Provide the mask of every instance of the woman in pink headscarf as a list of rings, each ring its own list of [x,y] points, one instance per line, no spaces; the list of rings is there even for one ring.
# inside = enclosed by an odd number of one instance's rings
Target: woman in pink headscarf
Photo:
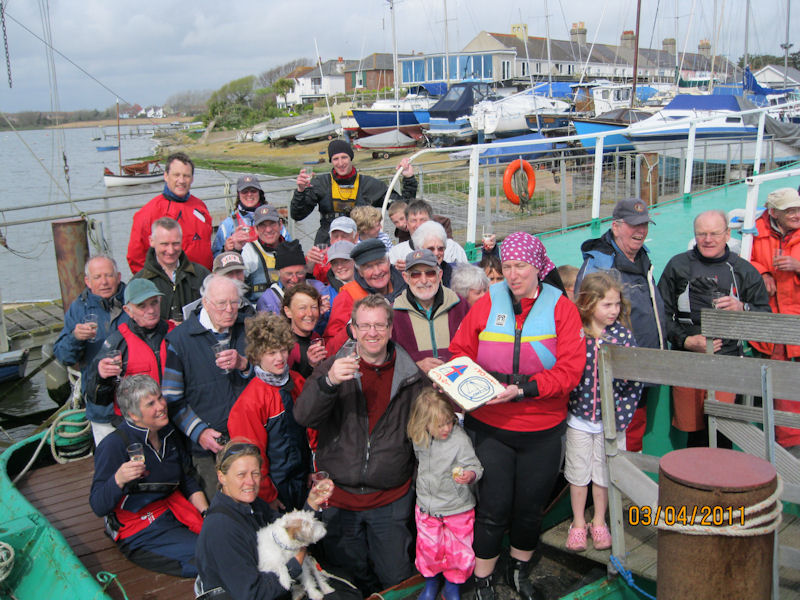
[[[569,392],[578,384],[585,365],[585,345],[580,317],[574,304],[556,287],[540,280],[540,275],[556,272],[541,242],[524,231],[510,234],[503,242],[500,251],[504,281],[492,285],[489,291],[473,305],[450,345],[452,357],[468,356],[506,385],[505,391],[483,406],[467,414],[464,427],[473,435],[476,452],[484,468],[484,476],[480,483],[474,535],[476,600],[494,600],[492,577],[505,531],[509,529],[511,546],[506,575],[507,583],[525,600],[544,599],[544,594],[532,585],[529,576],[540,531],[543,508],[549,499],[560,468],[562,434],[565,430]]]

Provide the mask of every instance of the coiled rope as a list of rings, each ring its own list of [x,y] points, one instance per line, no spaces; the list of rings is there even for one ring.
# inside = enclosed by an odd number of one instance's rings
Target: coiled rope
[[[611,563],[628,586],[650,600],[656,600],[656,597],[646,592],[635,583],[632,572],[624,568],[619,559],[612,554],[608,557]]]
[[[119,581],[117,575],[106,571],[101,571],[97,573],[96,577],[99,583],[101,583],[104,591],[105,591],[109,584],[112,582],[116,583],[123,596],[124,600],[129,600],[129,599],[122,585]]]
[[[13,569],[15,556],[14,550],[12,546],[4,542],[0,541],[0,583],[2,583],[10,574]]]

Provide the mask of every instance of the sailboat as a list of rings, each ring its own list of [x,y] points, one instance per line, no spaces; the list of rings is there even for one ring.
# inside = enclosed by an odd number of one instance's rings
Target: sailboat
[[[114,187],[135,185],[160,182],[163,178],[164,173],[157,159],[143,161],[122,165],[120,143],[121,138],[120,129],[119,102],[117,100],[117,130],[118,144],[116,148],[118,152],[118,160],[119,172],[115,173],[107,167],[104,168],[104,183],[106,187]]]

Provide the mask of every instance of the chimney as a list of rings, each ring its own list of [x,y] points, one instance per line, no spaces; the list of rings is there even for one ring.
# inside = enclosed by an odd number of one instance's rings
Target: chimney
[[[675,38],[665,38],[662,43],[662,50],[670,54],[675,55],[676,53],[676,42]]]
[[[338,74],[342,74],[344,73],[345,65],[343,58],[344,57],[338,57],[337,63],[335,69],[337,73]]]
[[[707,58],[711,58],[711,43],[707,40],[700,40],[698,47],[698,53]]]
[[[635,34],[633,30],[626,30],[622,32],[620,40],[620,46],[624,48],[628,48],[632,50],[635,44]]]
[[[570,32],[570,36],[571,42],[576,43],[580,45],[586,45],[586,34],[587,32],[583,22],[579,22],[577,23],[573,23]]]
[[[511,27],[511,33],[521,41],[524,43],[527,43],[528,35],[528,29],[526,24],[513,24]]]

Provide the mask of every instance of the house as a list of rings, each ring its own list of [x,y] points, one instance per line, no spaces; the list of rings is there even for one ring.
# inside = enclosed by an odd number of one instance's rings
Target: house
[[[359,61],[344,59],[340,57],[336,60],[329,60],[316,67],[295,79],[297,83],[293,92],[287,94],[286,103],[291,104],[312,103],[324,97],[345,93],[345,68],[357,66]]]
[[[158,118],[164,118],[164,112],[163,107],[151,106],[145,109],[146,116],[151,119]]]
[[[800,87],[800,70],[789,66],[785,71],[783,65],[766,65],[754,73],[755,78],[761,86],[774,89],[795,88]],[[784,81],[786,82],[784,87]]]
[[[393,55],[389,53],[374,53],[360,60],[355,66],[350,66],[345,69],[345,92],[349,94],[353,91],[362,89],[377,90],[394,87],[394,74]]]
[[[283,79],[294,81],[294,89],[285,96],[280,95],[276,96],[276,103],[279,108],[285,108],[294,104],[299,104],[300,102],[299,96],[295,94],[299,87],[299,79],[314,69],[314,67],[308,66],[300,66],[284,76]]]
[[[482,31],[459,52],[450,53],[447,66],[444,53],[411,56],[400,59],[402,85],[438,81],[459,81],[469,79],[491,82],[523,82],[531,78],[540,80],[550,77],[555,80],[578,81],[582,78],[602,78],[620,81],[633,78],[634,31],[622,31],[619,45],[607,44],[587,44],[586,29],[583,23],[574,23],[568,41],[528,35],[527,24],[513,25],[511,33],[505,34]],[[685,79],[709,79],[712,68],[714,72],[740,79],[741,71],[723,56],[712,58],[709,43],[704,40],[700,42],[697,53],[677,53],[674,38],[664,39],[661,49],[638,48],[638,81],[671,83],[675,81],[676,64],[681,64],[681,76]]]

